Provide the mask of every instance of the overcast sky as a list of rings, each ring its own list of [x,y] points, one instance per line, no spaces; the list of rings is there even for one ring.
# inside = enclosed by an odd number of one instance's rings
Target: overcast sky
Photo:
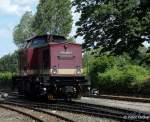
[[[12,35],[13,29],[20,21],[22,15],[27,11],[33,11],[35,14],[37,4],[39,0],[0,0],[0,57],[1,57],[7,54],[12,53],[17,49],[17,48],[13,42],[13,38]],[[73,12],[73,16],[74,24],[77,19],[78,21],[79,15],[80,14],[74,14]],[[73,27],[72,30],[71,35],[74,35],[76,31],[76,28],[73,23]],[[81,43],[81,40],[79,39],[76,40],[78,41],[76,42]],[[74,11],[74,8],[71,10]]]

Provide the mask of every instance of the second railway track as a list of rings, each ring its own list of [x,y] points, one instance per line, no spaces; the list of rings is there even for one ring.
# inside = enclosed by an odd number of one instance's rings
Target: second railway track
[[[85,97],[99,98],[106,99],[119,100],[127,101],[134,102],[139,102],[146,103],[150,103],[150,98],[138,97],[131,96],[133,97],[127,96],[122,96],[108,95],[97,95],[99,96],[92,95],[88,95]]]

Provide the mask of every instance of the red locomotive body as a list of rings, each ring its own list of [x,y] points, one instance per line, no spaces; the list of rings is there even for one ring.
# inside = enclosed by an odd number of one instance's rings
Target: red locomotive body
[[[83,70],[82,59],[82,50],[81,45],[73,43],[68,43],[65,38],[61,36],[49,35],[44,35],[42,36],[37,36],[27,40],[27,41],[24,47],[20,50],[19,59],[19,64],[20,74],[17,76],[13,77],[14,85],[18,90],[20,94],[23,94],[33,96],[38,96],[42,95],[51,96],[48,98],[57,98],[76,97],[81,94],[82,90],[82,86],[86,85],[87,81],[82,74]]]

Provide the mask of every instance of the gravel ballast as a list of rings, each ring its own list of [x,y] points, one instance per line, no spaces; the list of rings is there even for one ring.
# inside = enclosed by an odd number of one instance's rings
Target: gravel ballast
[[[12,111],[1,108],[0,109],[0,122],[35,122],[30,118],[25,116],[17,113],[17,112]]]

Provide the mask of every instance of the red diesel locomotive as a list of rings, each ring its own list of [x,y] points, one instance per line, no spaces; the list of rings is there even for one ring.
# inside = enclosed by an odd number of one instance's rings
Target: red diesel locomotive
[[[82,74],[83,70],[82,59],[82,50],[81,45],[67,42],[65,38],[62,36],[50,35],[46,34],[48,35],[36,36],[35,36],[27,40],[24,46],[19,52],[19,70],[20,72],[18,76],[13,76],[14,87],[18,89],[19,94],[21,94],[31,96],[48,96],[49,99],[65,98],[69,98],[76,97],[80,96],[82,92],[82,88],[87,85],[87,81],[83,75]]]

